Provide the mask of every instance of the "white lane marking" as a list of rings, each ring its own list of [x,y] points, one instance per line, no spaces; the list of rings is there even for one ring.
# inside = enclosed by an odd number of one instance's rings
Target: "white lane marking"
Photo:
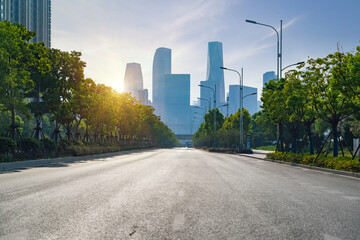
[[[184,228],[185,220],[185,214],[176,214],[173,221],[173,231],[177,231],[182,229]]]
[[[324,234],[324,240],[343,240],[339,238],[337,238],[337,237],[326,234]]]
[[[178,193],[179,198],[180,197],[184,197],[184,191],[180,190]]]
[[[343,196],[343,198],[350,200],[360,200],[360,197],[358,196]]]

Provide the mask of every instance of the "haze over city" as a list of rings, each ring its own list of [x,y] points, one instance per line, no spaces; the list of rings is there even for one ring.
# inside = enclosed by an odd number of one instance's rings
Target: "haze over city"
[[[332,240],[359,239],[360,207],[360,35],[359,0],[330,1],[240,0],[53,0],[0,0],[0,239],[267,239],[319,239]],[[280,26],[283,45],[282,51],[277,46],[276,27]]]
[[[191,103],[201,94],[198,84],[206,79],[207,44],[211,41],[219,41],[223,43],[224,59],[224,66],[236,69],[244,68],[244,85],[258,88],[260,93],[262,85],[262,73],[269,71],[276,71],[276,35],[271,29],[256,25],[245,23],[245,18],[279,27],[281,18],[283,22],[283,67],[310,58],[323,57],[336,50],[339,42],[344,51],[352,51],[358,45],[360,37],[358,12],[360,2],[355,0],[339,1],[284,1],[248,1],[230,0],[218,1],[214,0],[200,1],[125,1],[109,0],[105,1],[83,0],[54,1],[52,11],[52,47],[64,50],[77,50],[83,52],[83,60],[87,62],[86,75],[92,78],[98,83],[103,83],[121,92],[127,62],[139,62],[142,67],[145,88],[149,89],[150,100],[152,95],[152,64],[155,51],[158,47],[172,48],[172,67],[174,73],[191,73]],[[227,93],[229,84],[238,84],[238,77],[230,72],[225,72],[225,88]]]

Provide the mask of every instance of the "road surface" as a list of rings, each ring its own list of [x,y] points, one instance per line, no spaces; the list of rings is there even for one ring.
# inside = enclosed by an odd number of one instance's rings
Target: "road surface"
[[[118,156],[64,164],[52,164],[0,174],[0,240],[7,239],[360,239],[360,180],[352,178],[259,160],[237,155],[210,153],[193,149],[177,148],[173,149],[147,150]]]

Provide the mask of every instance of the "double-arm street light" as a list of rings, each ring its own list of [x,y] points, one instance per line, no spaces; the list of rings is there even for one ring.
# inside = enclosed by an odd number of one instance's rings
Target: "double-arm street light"
[[[213,119],[214,117],[213,122],[214,122],[213,125],[214,123],[213,129],[214,127],[214,134],[216,131],[216,86],[215,84],[214,88],[200,84],[198,86],[210,89],[213,91],[214,101],[214,110]]]
[[[243,95],[243,99],[247,97],[252,95],[256,95],[257,93],[258,92],[255,92],[248,94],[244,96]]]
[[[220,69],[231,71],[237,73],[239,77],[239,94],[240,94],[239,98],[240,106],[239,110],[240,118],[239,116],[240,121],[239,125],[240,133],[240,141],[239,152],[243,151],[242,150],[243,144],[243,68],[241,68],[241,74],[237,71],[233,69],[231,69],[224,67],[220,67]]]
[[[292,66],[301,65],[299,64],[303,64],[306,62],[302,61],[300,62],[289,65],[282,69],[282,71],[283,71],[288,68]]]
[[[250,20],[246,19],[248,20],[244,20],[248,23],[255,24],[272,28],[276,33],[277,37],[277,79],[280,79],[282,76],[282,20],[280,20],[280,35],[279,37],[279,32],[273,26],[261,23],[255,22],[257,21]]]
[[[277,79],[279,80],[282,76],[282,33],[282,20],[280,20],[280,35],[279,37],[279,32],[272,26],[267,24],[259,23],[255,21],[246,19],[245,21],[248,23],[255,24],[272,28],[276,33],[277,37]],[[280,140],[280,146],[282,152],[284,152],[284,150],[282,140],[282,136],[280,136],[281,132],[279,128],[280,128],[279,123],[277,127],[278,128],[277,133],[277,139]],[[279,141],[277,141],[277,145],[278,147],[278,143]]]

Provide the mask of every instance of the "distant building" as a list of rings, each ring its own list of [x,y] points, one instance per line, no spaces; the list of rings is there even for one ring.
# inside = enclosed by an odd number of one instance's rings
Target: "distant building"
[[[201,95],[200,104],[201,106],[207,109],[211,109],[214,108],[214,93],[211,89],[204,87],[200,87],[200,97]],[[201,85],[209,87],[213,89],[215,89],[215,84],[214,82],[206,81],[201,81],[200,84]]]
[[[33,31],[37,33],[35,38],[30,41],[33,42],[44,42],[46,47],[51,48],[51,0],[0,0],[0,21],[8,20],[7,21],[19,23],[23,25],[29,30]]]
[[[125,74],[124,83],[124,91],[127,92],[131,92],[136,89],[143,89],[143,78],[141,69],[141,65],[138,63],[133,63],[127,63]]]
[[[155,114],[159,115],[161,117],[163,116],[165,112],[164,105],[165,101],[164,97],[165,91],[165,80],[164,75],[169,74],[171,74],[171,49],[165,48],[158,48],[155,53],[153,63],[153,96],[152,100],[153,102],[153,106],[155,109]]]
[[[243,86],[243,107],[248,110],[251,115],[252,115],[258,111],[257,90],[257,88],[245,86]],[[239,95],[240,97],[240,92],[239,85],[230,85],[229,88],[229,115],[237,112],[240,106],[240,100]],[[257,93],[253,95],[248,95],[253,93]]]
[[[274,71],[270,71],[263,74],[263,87],[265,87],[265,84],[269,82],[269,81],[277,78],[277,74],[276,76]]]
[[[201,81],[202,85],[210,87],[210,88],[201,87],[200,94],[201,98],[209,100],[211,99],[211,108],[213,108],[214,102],[214,93],[216,90],[216,107],[224,103],[225,101],[224,70],[219,68],[223,66],[223,56],[222,43],[216,41],[214,42],[209,42],[208,47],[207,68],[206,81]],[[207,101],[201,100],[201,106],[205,106],[209,107]]]
[[[159,116],[162,121],[178,136],[189,138],[191,130],[190,96],[190,74],[171,74],[171,49],[165,48],[158,48],[155,53],[153,64],[153,106],[155,109],[155,114]]]
[[[191,129],[190,108],[190,74],[168,74],[164,76],[164,101],[164,111],[165,109],[163,122],[177,135],[182,134],[190,134]]]
[[[148,105],[148,91],[147,89],[143,89],[143,78],[141,69],[141,65],[138,63],[128,63],[126,67],[125,75],[124,80],[124,91],[126,92],[130,92],[137,100],[141,101],[142,104]]]

